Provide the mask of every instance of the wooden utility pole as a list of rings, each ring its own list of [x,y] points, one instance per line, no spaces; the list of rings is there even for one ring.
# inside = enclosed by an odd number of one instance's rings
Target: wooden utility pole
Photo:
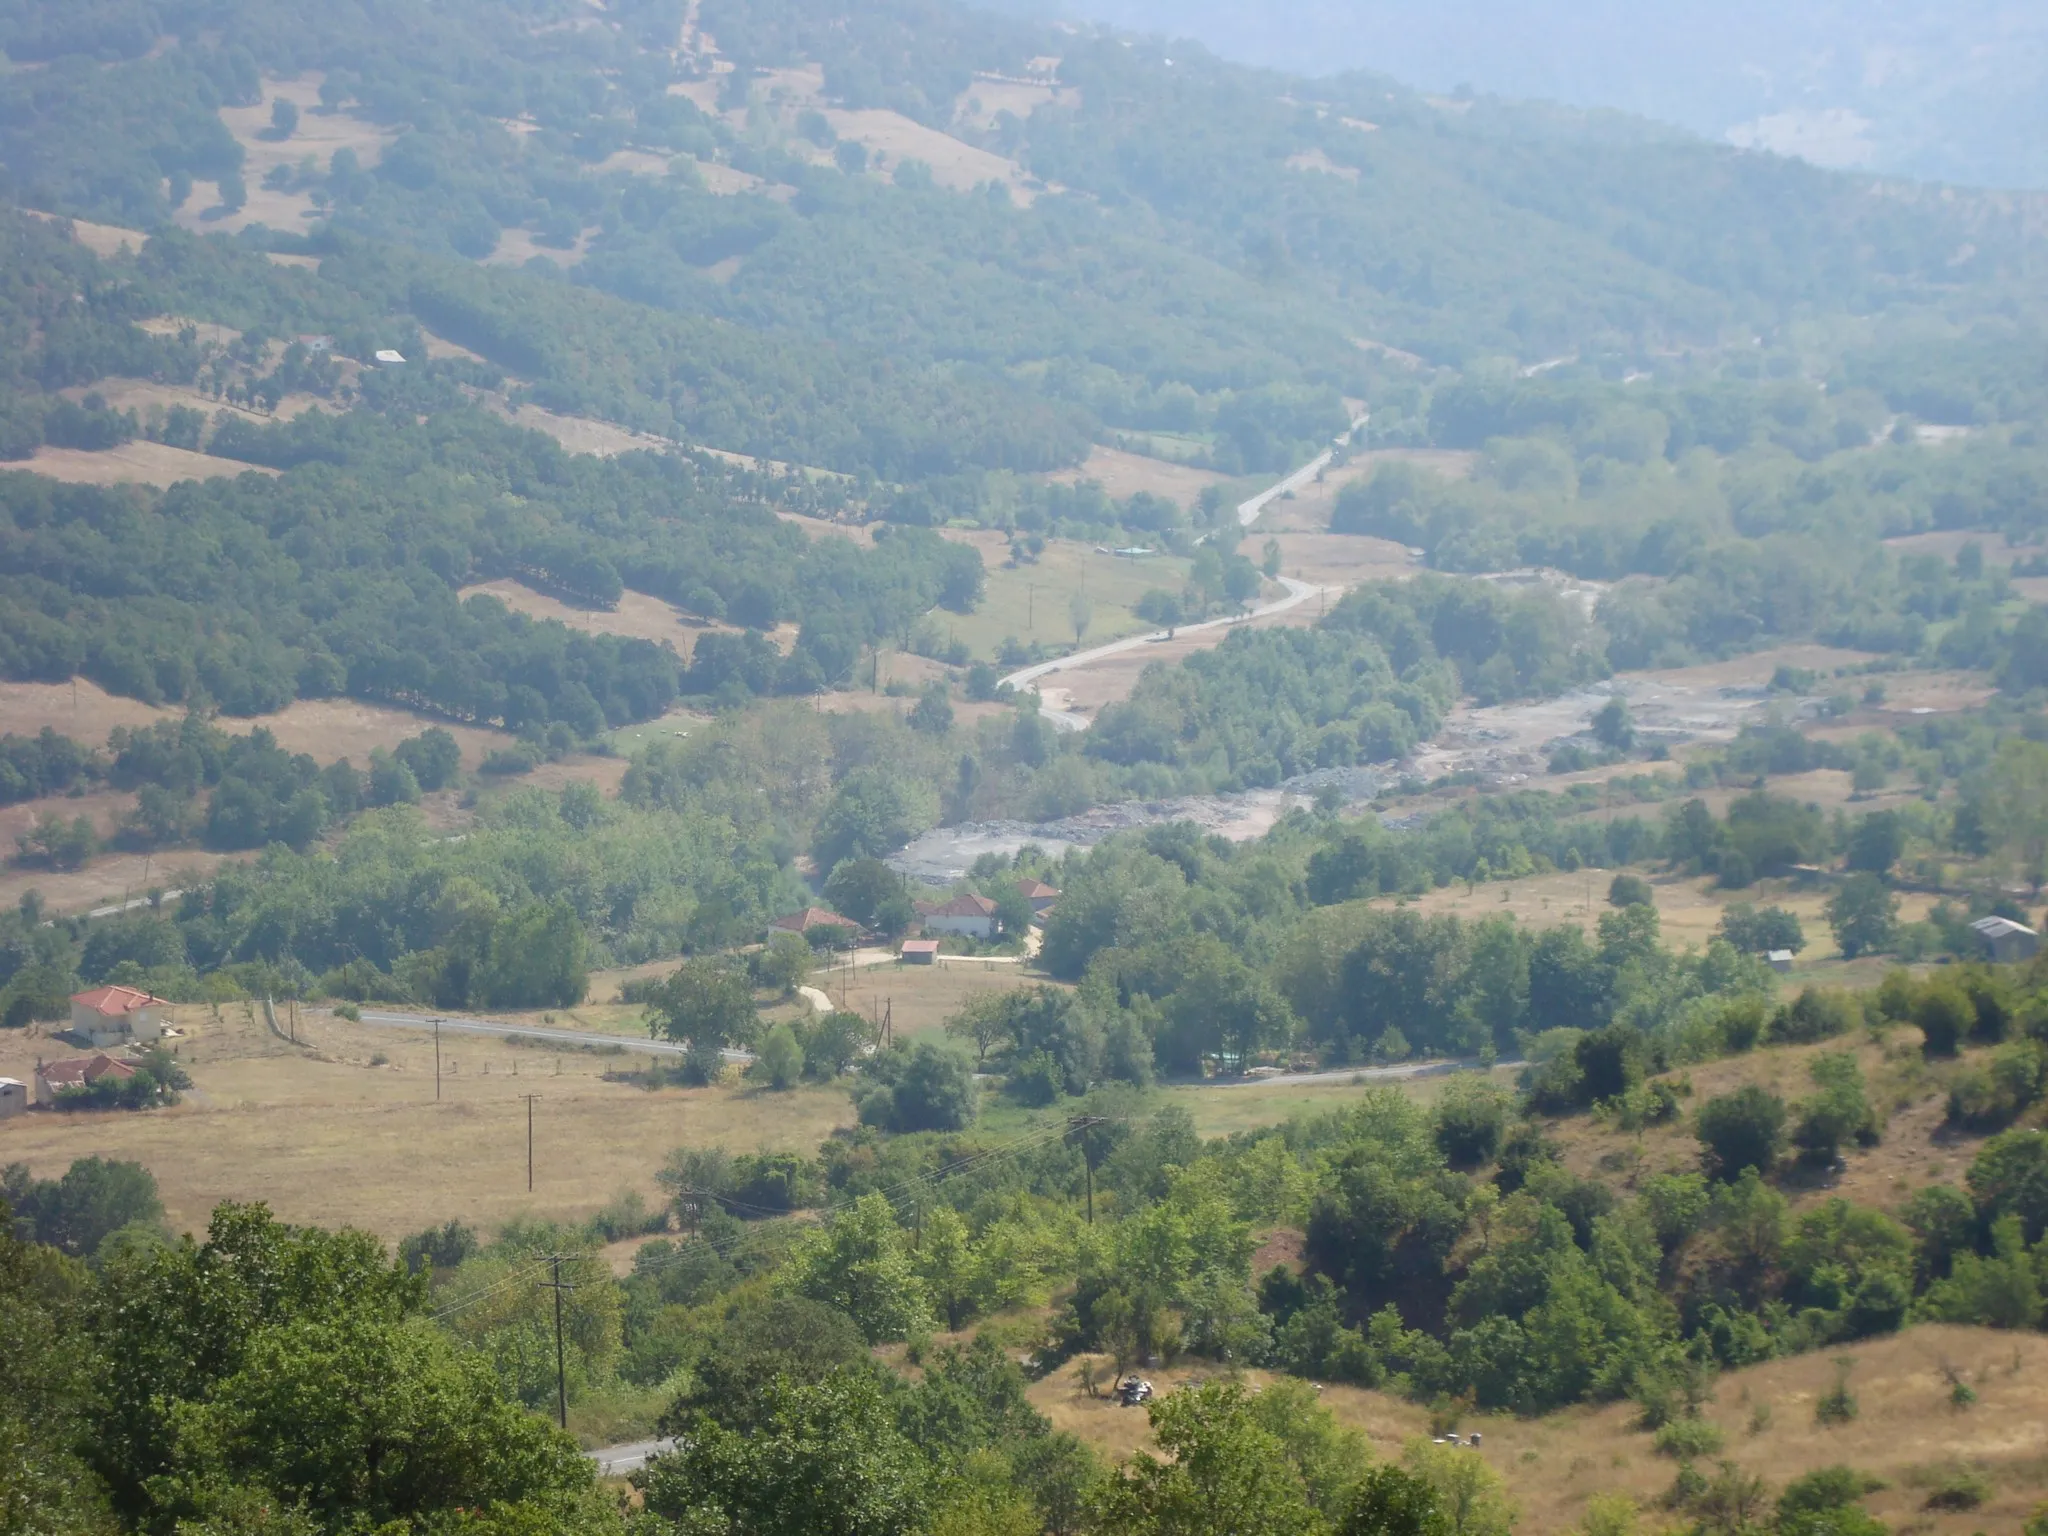
[[[535,1100],[541,1096],[537,1094],[528,1094],[521,1096],[526,1100],[528,1108],[527,1119],[527,1190],[532,1193],[534,1186],[533,1123],[533,1105]]]
[[[1071,1116],[1067,1121],[1069,1134],[1084,1133],[1080,1145],[1083,1153],[1086,1184],[1087,1220],[1091,1228],[1094,1223],[1093,1192],[1093,1158],[1084,1134],[1093,1127],[1107,1123],[1107,1118],[1100,1116]]]
[[[566,1431],[566,1380],[564,1342],[562,1316],[562,1292],[577,1288],[572,1284],[566,1284],[560,1280],[561,1255],[552,1255],[548,1258],[552,1268],[552,1280],[539,1284],[553,1291],[554,1328],[557,1358],[558,1426]]]
[[[435,1084],[435,1101],[440,1103],[442,1095],[442,1062],[441,1039],[441,1021],[437,1018],[434,1022]]]

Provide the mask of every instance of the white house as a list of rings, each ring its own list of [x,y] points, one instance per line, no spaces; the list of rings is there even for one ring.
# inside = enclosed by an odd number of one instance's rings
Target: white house
[[[0,1121],[25,1112],[30,1107],[30,1096],[28,1086],[21,1081],[10,1077],[0,1077]]]
[[[71,997],[71,1032],[98,1048],[161,1040],[171,1003],[127,986],[105,986]]]
[[[925,909],[922,914],[924,930],[928,933],[940,933],[980,939],[993,939],[996,933],[996,903],[987,897],[972,893],[963,893],[944,903]]]

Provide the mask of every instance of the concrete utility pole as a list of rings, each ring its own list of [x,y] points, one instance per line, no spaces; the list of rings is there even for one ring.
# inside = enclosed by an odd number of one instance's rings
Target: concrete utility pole
[[[537,1094],[528,1094],[521,1096],[526,1100],[528,1108],[527,1117],[527,1190],[532,1193],[534,1186],[533,1127],[533,1105],[535,1100],[542,1096]]]
[[[442,1096],[442,1063],[441,1040],[441,1021],[437,1018],[434,1022],[435,1080],[435,1101],[440,1103]]]

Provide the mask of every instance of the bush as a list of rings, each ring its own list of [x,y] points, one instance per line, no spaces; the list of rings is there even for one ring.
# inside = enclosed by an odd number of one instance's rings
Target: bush
[[[1717,1454],[1723,1447],[1723,1434],[1712,1422],[1697,1418],[1680,1418],[1667,1422],[1656,1432],[1654,1443],[1657,1452],[1682,1461]]]
[[[1861,1072],[1853,1055],[1847,1052],[1830,1052],[1815,1059],[1809,1069],[1819,1092],[1800,1106],[1800,1118],[1792,1136],[1806,1161],[1824,1166],[1835,1163],[1842,1143],[1853,1138],[1862,1145],[1874,1144],[1878,1135],[1877,1119],[1867,1100]]]
[[[1817,1400],[1815,1412],[1816,1422],[1823,1426],[1835,1426],[1853,1421],[1860,1414],[1860,1405],[1848,1385],[1853,1359],[1845,1356],[1835,1360],[1836,1378],[1834,1386]]]
[[[1976,1508],[1993,1495],[1995,1488],[1989,1476],[1979,1467],[1963,1463],[1953,1463],[1923,1471],[1914,1481],[1928,1488],[1923,1507],[1930,1510],[1967,1510]]]
[[[785,1021],[770,1028],[757,1047],[755,1060],[749,1068],[748,1077],[764,1082],[774,1091],[786,1091],[795,1087],[802,1077],[804,1070],[804,1053],[791,1026]]]
[[[1493,1160],[1501,1148],[1507,1128],[1507,1103],[1503,1095],[1482,1083],[1454,1083],[1436,1107],[1435,1141],[1449,1163],[1458,1168],[1473,1168]]]
[[[1997,1131],[2012,1123],[2041,1096],[2044,1085],[2048,1085],[2048,1054],[2039,1043],[2025,1039],[1999,1047],[1986,1062],[1965,1067],[1952,1082],[1947,1116],[1952,1123],[1972,1130]]]
[[[1750,1085],[1705,1102],[1697,1114],[1696,1133],[1703,1146],[1702,1160],[1709,1175],[1725,1182],[1734,1182],[1747,1167],[1766,1175],[1775,1167],[1783,1152],[1787,1109],[1782,1097],[1757,1085]]]
[[[854,1092],[862,1122],[895,1132],[958,1131],[972,1123],[978,1112],[980,1094],[967,1058],[926,1039],[911,1045],[899,1045],[870,1059]]]
[[[1968,996],[1952,983],[1940,982],[1925,987],[1912,1006],[1911,1020],[1923,1032],[1923,1053],[1928,1056],[1954,1056],[1975,1021],[1975,1008]]]
[[[1779,1009],[1771,1020],[1770,1035],[1774,1042],[1790,1044],[1807,1044],[1837,1037],[1857,1027],[1863,1019],[1861,1004],[1855,996],[1846,992],[1808,987],[1793,1003]]]
[[[1640,876],[1624,873],[1615,875],[1610,884],[1607,898],[1609,905],[1617,908],[1654,905],[1653,891],[1649,883]]]

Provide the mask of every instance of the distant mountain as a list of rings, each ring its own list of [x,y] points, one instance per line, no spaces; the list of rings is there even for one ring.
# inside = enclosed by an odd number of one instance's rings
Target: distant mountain
[[[1622,109],[1683,126],[1708,137],[1798,155],[1817,164],[1998,187],[2048,187],[2048,5],[1994,0],[1730,0],[1713,7],[1651,0],[1272,0],[1253,6],[1229,0],[1066,0],[1072,14],[1146,32],[1193,37],[1227,58],[1318,75],[1363,67],[1445,93],[1457,89]]]

